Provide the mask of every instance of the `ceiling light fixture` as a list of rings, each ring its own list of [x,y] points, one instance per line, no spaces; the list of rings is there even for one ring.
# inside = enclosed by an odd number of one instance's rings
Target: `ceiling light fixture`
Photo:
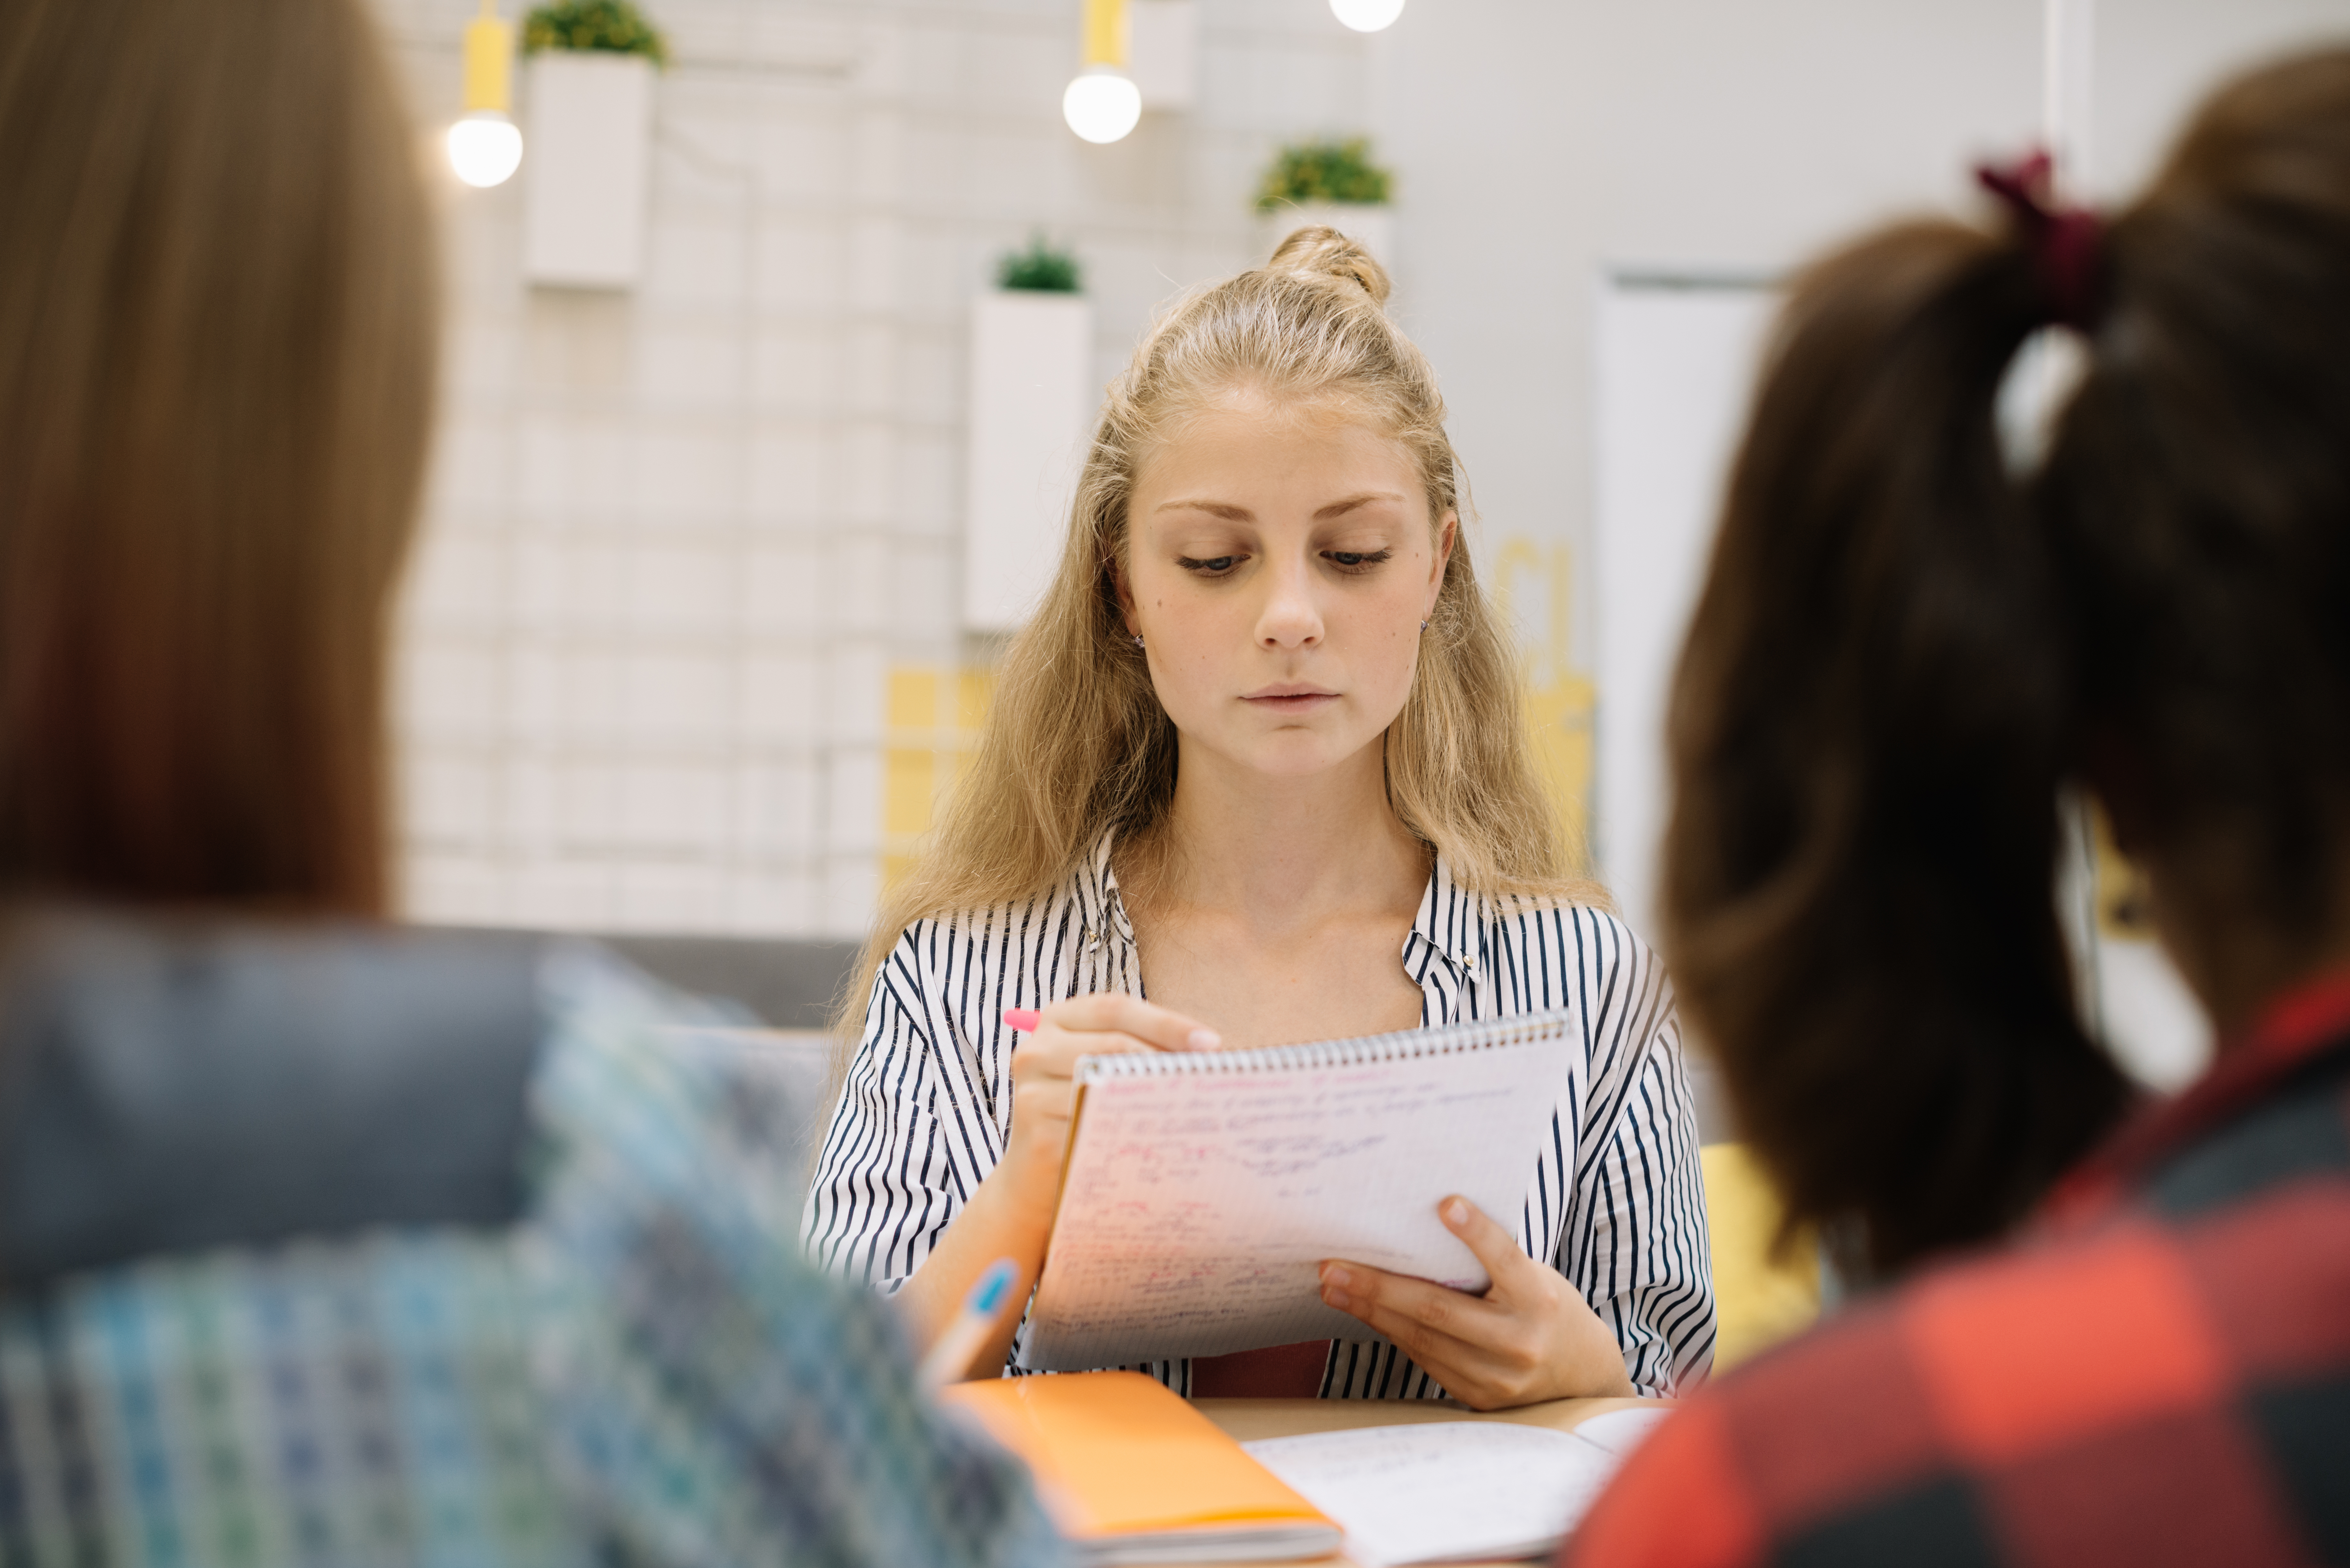
[[[466,26],[463,49],[465,115],[449,129],[445,143],[452,166],[461,182],[479,189],[500,185],[515,172],[523,155],[523,140],[510,115],[514,28],[495,14],[495,0],[482,0],[481,13]]]
[[[1084,0],[1084,67],[1064,92],[1063,110],[1066,122],[1081,139],[1098,144],[1113,143],[1131,132],[1140,119],[1140,92],[1128,73],[1128,23],[1126,0]]]
[[[1397,20],[1404,7],[1407,0],[1330,0],[1331,9],[1338,20],[1348,28],[1364,33],[1380,32]]]

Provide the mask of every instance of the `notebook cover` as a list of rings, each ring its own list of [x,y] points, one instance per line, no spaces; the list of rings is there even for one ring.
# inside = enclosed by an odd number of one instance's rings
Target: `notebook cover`
[[[1066,1532],[1079,1540],[1222,1525],[1240,1527],[1283,1524],[1336,1526],[1180,1397],[1148,1376],[1128,1371],[984,1379],[951,1386],[941,1394],[948,1407],[967,1411],[1001,1442],[1028,1462]]]

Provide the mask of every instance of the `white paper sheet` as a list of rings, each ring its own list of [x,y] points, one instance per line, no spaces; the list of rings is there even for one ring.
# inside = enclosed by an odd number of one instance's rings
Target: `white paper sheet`
[[[1578,1523],[1633,1446],[1668,1411],[1636,1408],[1596,1419],[1598,1438],[1508,1422],[1439,1422],[1370,1428],[1250,1442],[1246,1450],[1347,1530],[1348,1552],[1369,1568],[1545,1555]]]
[[[1620,1459],[1627,1457],[1660,1423],[1674,1413],[1669,1407],[1642,1405],[1588,1418],[1574,1428],[1574,1436],[1603,1448]]]

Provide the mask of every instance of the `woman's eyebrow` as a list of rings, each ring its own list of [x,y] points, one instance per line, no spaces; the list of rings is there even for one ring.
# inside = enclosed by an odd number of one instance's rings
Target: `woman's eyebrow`
[[[1202,512],[1226,520],[1243,522],[1253,520],[1253,514],[1246,508],[1234,504],[1198,498],[1179,498],[1159,504],[1153,510],[1154,514],[1178,510]]]
[[[1153,508],[1154,514],[1170,511],[1196,511],[1231,521],[1252,521],[1254,515],[1248,508],[1231,503],[1203,498],[1183,497],[1162,502]],[[1401,503],[1407,498],[1399,492],[1384,491],[1362,493],[1339,499],[1319,507],[1314,514],[1318,520],[1339,516],[1366,505],[1381,502]]]
[[[1370,504],[1380,502],[1402,503],[1406,498],[1399,492],[1367,492],[1350,496],[1331,503],[1318,509],[1315,514],[1317,519],[1325,519],[1339,516]]]

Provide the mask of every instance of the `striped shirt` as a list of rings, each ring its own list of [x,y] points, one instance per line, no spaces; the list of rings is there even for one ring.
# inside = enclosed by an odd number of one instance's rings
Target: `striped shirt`
[[[1669,985],[1656,957],[1620,920],[1593,908],[1482,896],[1459,887],[1440,857],[1400,955],[1407,973],[1421,987],[1424,1027],[1567,1008],[1581,1035],[1530,1179],[1518,1236],[1529,1256],[1551,1260],[1617,1335],[1632,1384],[1647,1394],[1671,1395],[1702,1377],[1712,1358],[1715,1316],[1694,1111]],[[1144,994],[1136,939],[1109,865],[1108,837],[1066,884],[1042,899],[919,921],[907,929],[877,975],[858,1049],[821,1151],[802,1227],[812,1254],[828,1270],[891,1293],[901,1288],[1008,1147],[1013,1100],[1010,1060],[1019,1040],[1001,1013],[1103,991]],[[1320,1389],[1325,1397],[1442,1397],[1443,1390],[1397,1347],[1367,1332],[1364,1340],[1333,1341]],[[1188,1394],[1190,1363],[1170,1359],[1137,1367]],[[1026,1329],[1024,1324],[1006,1366],[1015,1371]]]

